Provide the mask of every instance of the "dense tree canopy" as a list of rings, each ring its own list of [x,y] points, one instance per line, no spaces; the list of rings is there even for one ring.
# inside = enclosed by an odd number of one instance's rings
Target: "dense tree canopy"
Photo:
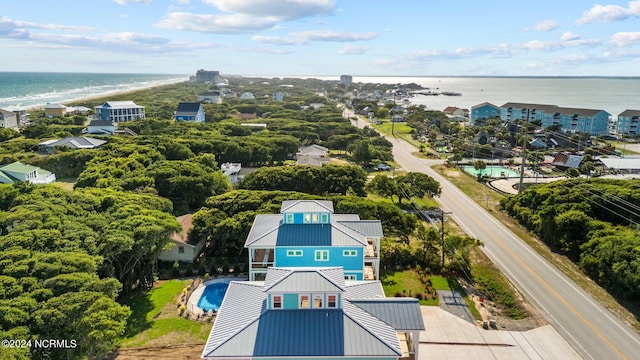
[[[22,184],[18,187],[0,185],[0,337],[28,339],[33,336],[43,339],[76,339],[79,346],[70,350],[33,350],[32,358],[80,358],[85,355],[103,354],[114,349],[123,333],[130,310],[115,300],[135,289],[153,284],[153,272],[157,255],[168,242],[170,234],[179,230],[180,226],[171,214],[171,202],[154,195],[124,193],[110,189],[78,189],[72,192],[53,185],[37,186]],[[28,349],[22,355],[29,356]],[[21,357],[19,350],[14,356]]]
[[[518,195],[503,199],[502,204],[508,212],[553,248],[564,253],[581,266],[586,273],[612,293],[630,299],[640,296],[640,232],[637,228],[640,216],[637,210],[640,205],[640,182],[636,180],[582,179],[573,179],[533,187]]]

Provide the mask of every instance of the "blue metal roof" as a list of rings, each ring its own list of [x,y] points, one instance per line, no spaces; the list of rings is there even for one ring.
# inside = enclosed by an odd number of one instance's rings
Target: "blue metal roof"
[[[285,224],[279,228],[276,242],[276,246],[332,246],[332,226],[328,224]]]
[[[298,285],[307,273],[315,272],[318,279],[325,278],[325,284],[329,284],[341,278],[344,284],[341,268],[291,269],[269,268],[266,282],[231,282],[201,357],[208,359],[219,357],[329,357],[396,357],[403,356],[396,330],[420,330],[422,322],[419,305],[415,299],[404,300],[395,298],[382,300],[351,300],[343,298],[342,309],[303,309],[289,310],[279,309],[267,310],[265,306],[268,286],[272,292],[278,286],[289,281]],[[373,282],[363,282],[362,288],[368,288],[371,295],[382,290],[378,280],[376,287]],[[350,287],[355,287],[355,281],[346,286],[347,294]],[[405,328],[394,328],[394,324]],[[299,278],[291,275],[302,274]],[[392,309],[385,310],[385,306]],[[400,316],[400,320],[393,317]]]

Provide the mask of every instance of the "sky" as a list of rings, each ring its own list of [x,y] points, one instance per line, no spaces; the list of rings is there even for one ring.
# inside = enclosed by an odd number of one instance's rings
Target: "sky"
[[[193,0],[0,0],[0,71],[33,71],[192,74],[198,69],[217,70],[222,74],[253,76],[334,76],[344,74],[361,76],[640,76],[640,0],[630,1],[604,0],[600,3],[580,0],[539,0],[533,1],[477,0]]]

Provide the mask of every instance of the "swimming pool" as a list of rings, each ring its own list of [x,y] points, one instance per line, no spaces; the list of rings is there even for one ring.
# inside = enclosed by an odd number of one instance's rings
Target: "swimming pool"
[[[487,166],[485,169],[481,170],[482,174],[489,176],[491,178],[511,178],[520,177],[519,173],[506,167],[502,166]],[[462,170],[476,177],[480,170],[476,170],[473,166],[461,166]]]
[[[198,308],[205,310],[219,310],[220,306],[225,295],[227,289],[229,285],[227,282],[215,282],[206,285],[200,298],[197,303]]]

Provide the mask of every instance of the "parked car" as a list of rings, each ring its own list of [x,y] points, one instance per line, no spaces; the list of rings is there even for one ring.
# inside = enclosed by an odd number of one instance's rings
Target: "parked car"
[[[387,164],[382,163],[377,165],[377,170],[382,171],[386,171],[391,170],[391,166],[390,166]]]

